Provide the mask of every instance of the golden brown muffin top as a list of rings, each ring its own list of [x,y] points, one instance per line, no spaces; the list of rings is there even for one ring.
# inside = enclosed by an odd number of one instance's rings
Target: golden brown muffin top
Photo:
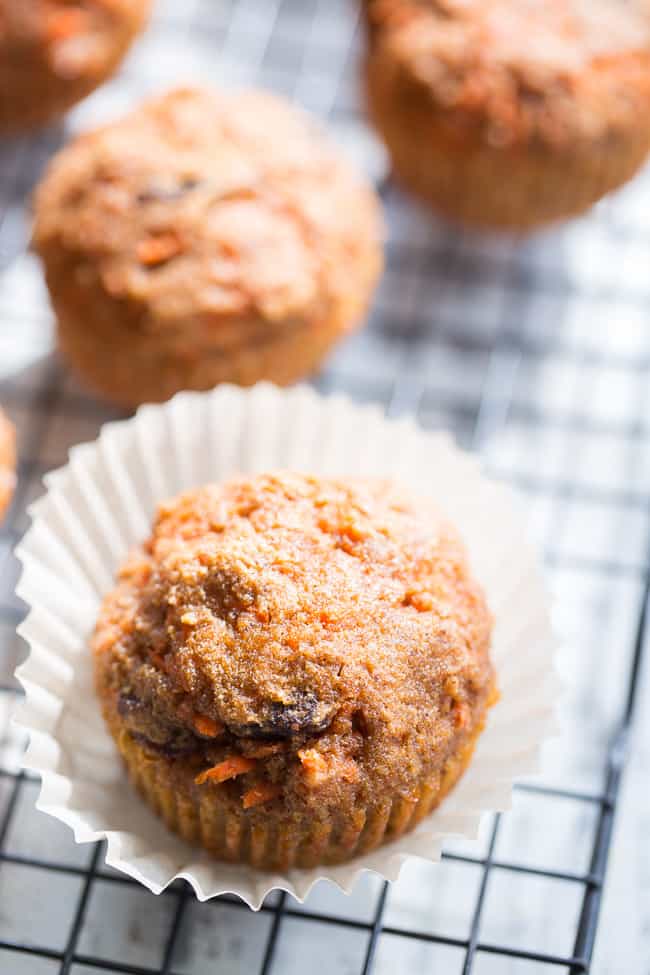
[[[37,63],[45,62],[54,75],[69,80],[88,74],[93,74],[113,56],[114,34],[124,20],[132,21],[134,0],[36,0],[0,0],[0,55],[6,69],[14,59],[31,58]],[[150,5],[150,0],[137,0],[136,5],[146,12]]]
[[[77,259],[77,275],[99,275],[108,293],[143,303],[143,327],[165,328],[194,323],[197,327],[226,329],[235,318],[289,324],[306,315],[318,320],[326,313],[331,302],[359,289],[359,277],[375,276],[380,264],[381,221],[374,193],[336,153],[308,117],[279,98],[260,91],[229,94],[196,89],[178,89],[146,102],[125,118],[78,139],[55,158],[36,196],[35,248],[48,252],[48,263]]]
[[[16,464],[15,441],[15,430],[0,408],[0,519],[4,515],[12,496],[15,483],[15,468]]]
[[[395,62],[418,84],[425,87],[436,105],[455,114],[457,131],[484,121],[493,145],[507,145],[537,137],[546,142],[563,144],[578,136],[590,138],[610,135],[619,128],[637,124],[639,110],[647,109],[650,92],[650,6],[647,0],[366,0],[374,49]]]
[[[294,754],[291,776],[310,775],[312,752],[338,755],[345,782],[397,780],[407,789],[427,768],[440,767],[458,733],[472,725],[472,710],[478,704],[481,715],[493,680],[489,655],[491,620],[482,591],[471,576],[463,546],[456,533],[432,506],[383,481],[321,478],[279,472],[238,479],[188,492],[160,508],[150,540],[123,567],[116,590],[105,600],[93,642],[103,678],[121,698],[124,713],[141,714],[144,701],[147,712],[137,729],[150,740],[167,743],[171,725],[179,742],[185,733],[227,738],[213,762],[233,754],[259,756],[260,740]]]

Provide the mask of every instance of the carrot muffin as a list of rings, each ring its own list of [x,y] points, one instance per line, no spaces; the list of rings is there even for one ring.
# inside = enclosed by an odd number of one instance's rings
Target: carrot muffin
[[[466,768],[496,691],[490,657],[491,617],[481,590],[472,577],[461,539],[428,502],[412,498],[388,482],[279,473],[236,479],[189,492],[160,507],[151,537],[122,567],[116,588],[105,599],[92,642],[97,690],[107,723],[136,787],[172,829],[221,858],[276,871],[345,861],[409,830],[440,802]]]
[[[0,409],[0,521],[4,515],[11,501],[15,484],[16,455],[15,450],[15,432],[12,425]]]
[[[44,124],[58,117],[104,82],[116,69],[136,36],[144,27],[152,0],[0,0],[0,132],[20,131]]]
[[[369,29],[366,68],[367,94],[370,113],[389,150],[396,178],[442,213],[469,225],[521,230],[578,214],[630,178],[645,160],[650,148],[650,126],[642,122],[650,116],[650,6],[644,0],[368,0],[364,6]]]
[[[207,389],[224,380],[248,386],[263,378],[285,385],[314,370],[332,345],[361,321],[382,266],[381,223],[376,195],[342,160],[307,117],[282,100],[260,91],[231,94],[183,88],[150,100],[124,119],[79,139],[56,157],[36,195],[34,245],[44,262],[49,289],[58,320],[60,346],[71,364],[97,391],[125,406],[165,400],[180,389]]]

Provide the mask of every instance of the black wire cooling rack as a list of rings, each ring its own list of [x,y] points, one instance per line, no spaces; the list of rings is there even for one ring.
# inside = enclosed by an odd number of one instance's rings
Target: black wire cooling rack
[[[382,176],[383,159],[358,117],[356,80],[359,40],[354,3],[343,0],[196,0],[160,3],[152,27],[119,76],[72,114],[73,130],[122,109],[145,91],[185,78],[270,86],[328,118],[338,136],[378,180],[389,220],[388,266],[368,328],[347,343],[317,380],[318,387],[384,403],[388,414],[415,413],[424,426],[449,427],[463,445],[479,450],[492,471],[514,482],[526,496],[534,532],[543,547],[567,645],[565,668],[569,674],[565,728],[543,779],[518,786],[513,811],[490,821],[478,845],[450,844],[440,866],[411,864],[392,888],[369,876],[351,897],[318,887],[303,906],[283,894],[269,897],[258,915],[228,896],[200,906],[180,882],[158,898],[104,865],[102,845],[76,847],[66,829],[34,811],[37,783],[19,770],[22,741],[10,724],[11,708],[20,695],[11,673],[22,652],[14,630],[24,611],[12,594],[18,568],[10,552],[26,526],[25,505],[39,493],[42,473],[63,462],[70,444],[93,437],[110,414],[76,386],[50,351],[49,315],[38,270],[26,251],[26,196],[50,154],[64,138],[58,129],[8,143],[0,148],[0,400],[18,424],[20,438],[19,488],[9,517],[0,530],[0,972],[36,975],[107,971],[140,975],[232,972],[293,973],[313,963],[325,972],[360,973],[584,973],[590,971],[613,826],[624,771],[645,642],[650,581],[650,314],[650,181],[644,177],[586,218],[528,241],[506,241],[455,232],[424,215]]]

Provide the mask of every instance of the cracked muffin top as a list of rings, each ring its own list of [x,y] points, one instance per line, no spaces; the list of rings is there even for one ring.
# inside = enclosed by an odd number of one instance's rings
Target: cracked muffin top
[[[105,600],[93,641],[100,695],[116,695],[118,711],[135,737],[172,756],[200,752],[203,765],[222,767],[236,749],[238,759],[266,762],[269,779],[300,788],[331,773],[335,783],[375,790],[381,780],[408,790],[427,769],[440,767],[454,746],[482,722],[493,679],[489,655],[491,619],[482,591],[471,576],[462,542],[433,506],[383,481],[321,478],[279,472],[240,479],[191,491],[160,507],[150,540],[132,555],[120,573],[116,589]]]
[[[544,141],[563,144],[577,136],[589,138],[612,135],[618,129],[633,124],[650,96],[650,5],[647,0],[430,0],[367,0],[366,6],[374,50],[381,52],[426,91],[434,104],[457,113],[454,123],[459,129],[481,121],[488,125],[490,141],[498,145],[522,142],[535,136]]]
[[[9,506],[15,484],[15,468],[16,464],[15,445],[15,430],[0,408],[0,520]]]
[[[123,119],[81,137],[56,157],[35,197],[34,246],[47,260],[49,271],[73,267],[80,280],[98,278],[110,295],[142,303],[144,328],[217,327],[222,341],[242,342],[242,320],[292,323],[306,316],[321,319],[333,302],[355,302],[373,284],[381,263],[381,222],[375,194],[347,165],[305,114],[278,98],[264,92],[222,93],[190,88],[172,91],[148,101]]]

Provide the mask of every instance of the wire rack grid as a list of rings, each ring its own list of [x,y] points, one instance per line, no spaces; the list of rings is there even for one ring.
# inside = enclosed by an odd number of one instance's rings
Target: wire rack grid
[[[311,958],[326,972],[509,975],[590,972],[610,845],[640,679],[650,581],[650,333],[647,328],[650,250],[650,181],[646,176],[581,220],[526,242],[476,237],[449,229],[424,215],[383,176],[383,160],[360,118],[357,91],[359,31],[354,3],[341,0],[197,0],[181,4],[160,0],[152,26],[118,77],[75,110],[68,123],[72,131],[121,110],[166,78],[267,85],[328,119],[340,141],[378,179],[388,218],[387,270],[367,329],[346,344],[316,380],[317,387],[383,403],[388,415],[415,414],[423,426],[451,428],[461,443],[480,451],[489,469],[520,487],[530,509],[532,530],[544,551],[567,649],[563,663],[568,686],[563,737],[547,754],[548,774],[517,789],[513,811],[486,822],[478,844],[449,843],[440,866],[411,862],[391,889],[369,874],[348,899],[329,887],[317,887],[304,905],[274,894],[255,916],[233,897],[199,905],[179,883],[157,898],[103,864],[102,846],[76,847],[65,829],[33,810],[38,784],[20,770],[21,739],[9,722],[19,691],[11,675],[23,652],[14,630],[25,610],[12,594],[18,568],[10,552],[26,526],[25,506],[39,493],[43,472],[65,461],[70,444],[95,437],[101,423],[117,416],[88,397],[52,353],[51,323],[39,270],[26,250],[29,220],[25,201],[46,160],[68,134],[57,129],[0,146],[0,400],[19,427],[19,486],[9,518],[0,529],[0,971],[20,975],[115,973],[174,975],[213,972],[299,973]]]

